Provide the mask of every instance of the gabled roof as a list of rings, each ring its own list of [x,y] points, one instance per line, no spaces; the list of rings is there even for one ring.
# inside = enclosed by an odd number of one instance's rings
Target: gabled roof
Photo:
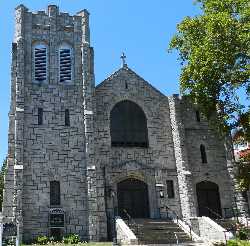
[[[96,90],[97,89],[105,84],[105,82],[110,81],[116,77],[119,77],[122,73],[126,72],[124,73],[132,74],[140,80],[142,81],[149,87],[157,93],[161,95],[162,96],[166,97],[166,95],[161,92],[153,86],[147,81],[145,80],[134,71],[125,64],[125,65],[116,71],[114,72],[103,81],[99,84],[96,86]]]

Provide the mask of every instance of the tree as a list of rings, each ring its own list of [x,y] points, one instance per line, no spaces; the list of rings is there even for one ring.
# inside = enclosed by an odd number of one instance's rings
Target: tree
[[[197,0],[197,2],[202,10],[202,14],[194,17],[186,17],[177,27],[177,32],[170,42],[170,50],[176,49],[179,53],[179,59],[181,60],[182,68],[180,79],[181,94],[190,97],[193,102],[197,104],[203,114],[210,120],[215,121],[220,128],[227,131],[233,126],[240,124],[239,119],[248,109],[246,116],[249,125],[250,110],[245,107],[239,100],[238,90],[243,89],[249,99],[250,91],[250,5],[249,0]],[[249,127],[244,129],[249,131]],[[250,136],[248,132],[245,136]]]
[[[1,169],[0,176],[0,209],[2,210],[3,195],[4,183],[4,176],[6,168],[7,163],[7,159],[6,158],[3,162]]]

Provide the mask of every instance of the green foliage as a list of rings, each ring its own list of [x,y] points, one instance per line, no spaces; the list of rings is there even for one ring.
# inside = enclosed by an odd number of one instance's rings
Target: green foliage
[[[242,228],[237,232],[236,237],[241,240],[247,240],[248,238],[248,232],[246,228]]]
[[[75,234],[70,234],[64,237],[63,238],[63,243],[68,244],[78,244],[80,242],[80,238],[79,235]]]
[[[230,240],[228,241],[227,242],[227,246],[250,246],[250,242],[249,241],[239,240]]]
[[[238,89],[243,88],[249,96],[250,94],[250,34],[250,4],[249,0],[197,0],[203,13],[201,15],[193,17],[186,17],[177,27],[177,32],[170,42],[170,50],[176,49],[179,53],[179,58],[182,65],[180,80],[181,93],[190,97],[194,103],[198,104],[202,112],[211,120],[218,118],[218,126],[222,130],[228,130],[230,126],[236,123],[239,115],[244,107],[239,101]]]
[[[2,210],[3,195],[4,183],[4,176],[7,164],[7,160],[6,158],[3,162],[0,173],[0,209]]]
[[[249,189],[250,185],[250,161],[247,162],[243,159],[242,161],[241,159],[238,165],[238,169],[239,171],[237,177],[238,183],[240,190],[244,191]],[[250,159],[250,155],[248,155],[249,160]]]
[[[39,236],[35,239],[35,240],[37,244],[44,245],[48,244],[49,240],[49,238],[47,236],[41,235]]]

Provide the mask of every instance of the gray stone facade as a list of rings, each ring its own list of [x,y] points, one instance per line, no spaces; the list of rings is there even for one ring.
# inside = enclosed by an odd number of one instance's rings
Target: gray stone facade
[[[60,13],[58,7],[50,5],[47,12],[41,11],[35,13],[29,12],[25,6],[21,5],[16,8],[16,21],[12,55],[11,105],[9,117],[9,138],[8,165],[5,181],[3,212],[6,220],[17,220],[20,225],[22,240],[31,242],[37,235],[50,235],[49,213],[51,208],[50,201],[50,181],[60,181],[60,207],[65,213],[65,224],[62,234],[77,233],[84,240],[106,240],[112,229],[112,221],[114,210],[118,205],[117,183],[130,178],[141,180],[148,185],[149,218],[158,218],[166,215],[166,207],[175,211],[181,217],[187,219],[198,215],[196,184],[206,180],[217,184],[219,188],[221,208],[231,208],[233,204],[234,190],[228,166],[228,160],[224,142],[214,132],[203,118],[198,123],[195,117],[195,107],[176,95],[167,97],[153,87],[125,65],[97,86],[95,86],[94,69],[94,53],[90,43],[89,14],[85,9],[72,17],[66,13]],[[115,147],[111,146],[110,123],[110,112],[117,103],[128,99],[137,104],[145,114],[147,121],[148,147]],[[58,48],[63,43],[71,44],[73,52],[72,83],[60,83],[58,77]],[[47,68],[47,81],[39,83],[34,82],[34,67],[33,46],[40,41],[48,46]],[[166,180],[172,180],[174,187],[174,198],[168,198]],[[200,144],[205,144],[207,152],[207,163],[201,163]],[[64,121],[65,108],[70,111],[70,126],[65,126]],[[37,124],[38,108],[43,108],[43,125]]]

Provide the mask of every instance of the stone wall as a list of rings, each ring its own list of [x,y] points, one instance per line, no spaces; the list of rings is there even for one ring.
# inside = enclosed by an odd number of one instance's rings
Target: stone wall
[[[224,208],[232,208],[233,200],[233,186],[228,169],[226,155],[226,151],[224,145],[224,138],[217,133],[215,131],[208,123],[202,115],[200,115],[200,121],[197,121],[196,116],[196,111],[197,109],[193,106],[184,98],[182,101],[182,119],[185,125],[185,134],[187,150],[188,154],[188,158],[190,165],[192,174],[192,178],[194,193],[196,195],[196,184],[202,181],[209,181],[217,184],[219,188],[221,203],[222,213],[224,213]],[[205,146],[207,158],[207,163],[202,163],[200,148],[201,143]],[[198,208],[197,200],[195,195],[195,207]]]

